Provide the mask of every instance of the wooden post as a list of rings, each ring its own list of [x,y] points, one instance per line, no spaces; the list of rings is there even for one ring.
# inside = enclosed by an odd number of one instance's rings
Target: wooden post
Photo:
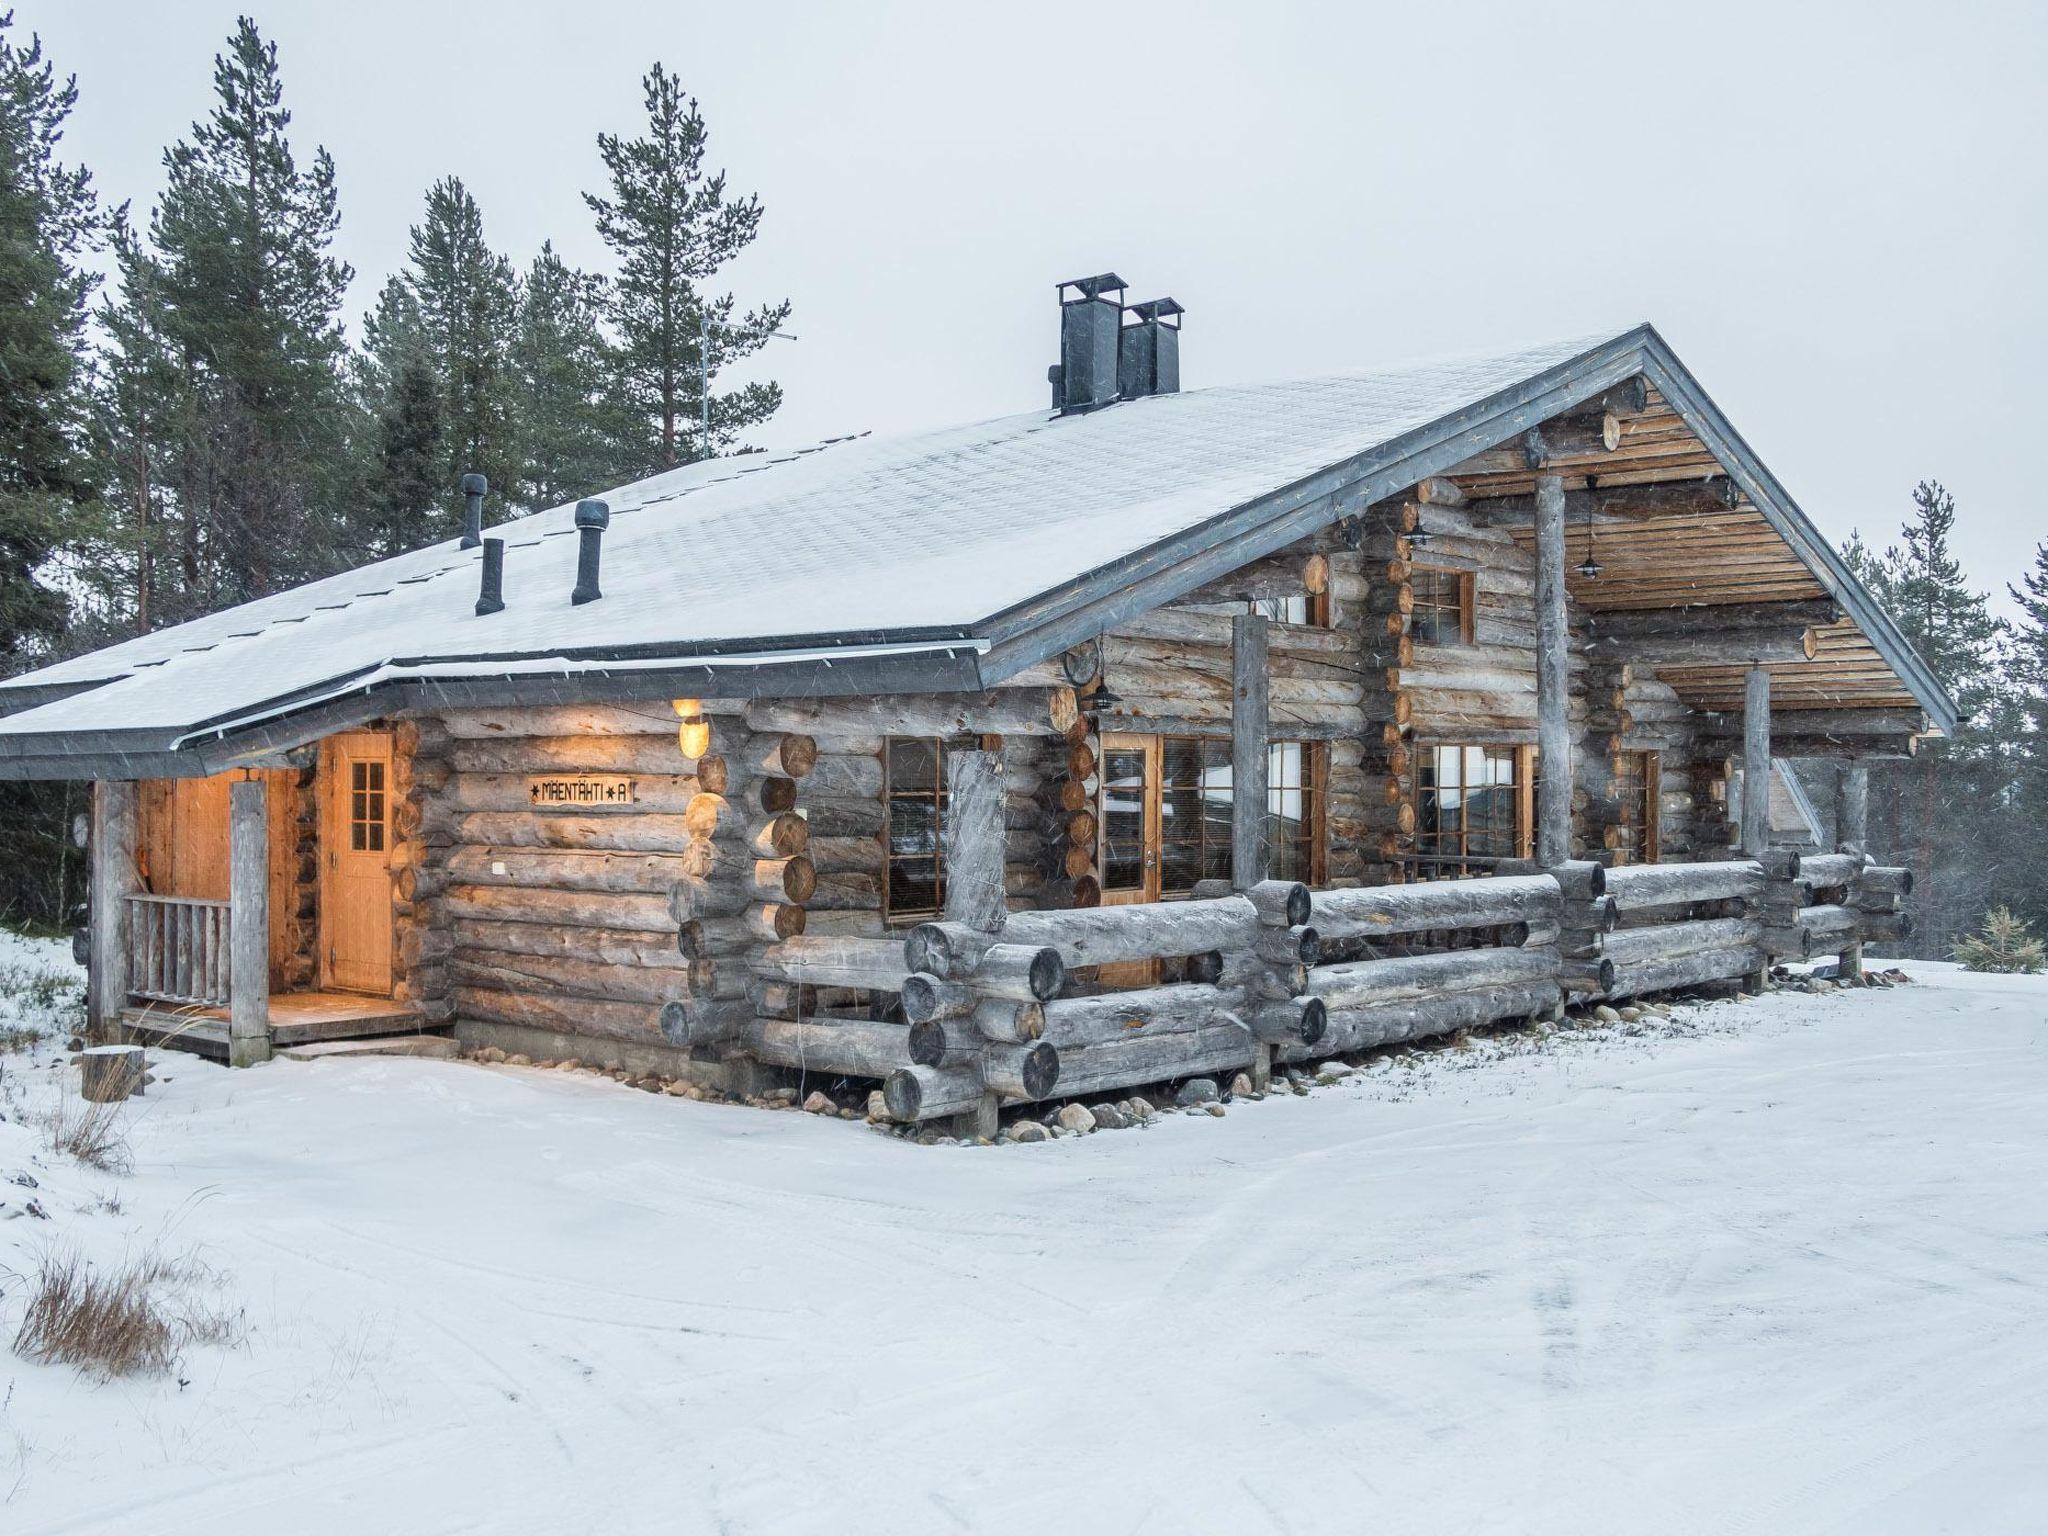
[[[943,831],[943,919],[986,933],[1000,935],[1007,915],[1005,896],[1005,775],[1000,753],[961,750],[948,752],[945,766],[946,800]],[[964,1139],[993,1139],[998,1129],[998,1095],[984,1091],[976,1108],[956,1117],[955,1132]]]
[[[1868,767],[1860,762],[1838,763],[1836,790],[1837,847],[1839,851],[1868,853]]]
[[[115,1039],[127,995],[129,956],[127,898],[139,889],[136,858],[139,822],[137,785],[131,781],[102,780],[95,783],[91,802],[89,924],[88,1030],[100,1039]]]
[[[1565,578],[1564,493],[1561,476],[1543,473],[1536,478],[1535,513],[1536,554],[1535,597],[1537,624],[1537,696],[1539,753],[1536,818],[1536,858],[1546,870],[1565,863],[1570,856],[1573,785],[1569,722],[1569,676]]]
[[[253,1066],[270,1058],[268,952],[269,948],[267,783],[261,776],[235,780],[230,786],[230,1066]]]
[[[1743,785],[1738,851],[1751,858],[1759,855],[1768,847],[1771,783],[1770,673],[1761,666],[1750,667],[1745,679]]]
[[[1000,754],[980,751],[954,751],[947,753],[944,846],[944,918],[989,933],[1000,933],[1007,913],[1004,898],[1004,770]]]
[[[1868,767],[1860,762],[1842,762],[1837,765],[1836,794],[1836,842],[1839,851],[1868,854]],[[1839,956],[1838,975],[1846,980],[1862,977],[1862,946],[1859,942],[1843,949]]]
[[[1232,816],[1232,880],[1235,890],[1248,890],[1266,878],[1268,851],[1266,845],[1268,782],[1269,691],[1267,662],[1269,621],[1263,614],[1237,614],[1232,621],[1232,761],[1233,783]]]

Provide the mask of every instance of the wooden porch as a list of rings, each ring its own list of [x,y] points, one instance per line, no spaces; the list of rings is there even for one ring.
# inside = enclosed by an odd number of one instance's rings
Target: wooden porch
[[[389,1000],[334,991],[274,995],[267,1000],[267,1033],[273,1051],[304,1044],[373,1037],[430,1033],[419,1010]],[[145,1043],[184,1049],[222,1061],[231,1059],[231,1019],[229,1006],[135,998],[120,1010],[123,1025]]]

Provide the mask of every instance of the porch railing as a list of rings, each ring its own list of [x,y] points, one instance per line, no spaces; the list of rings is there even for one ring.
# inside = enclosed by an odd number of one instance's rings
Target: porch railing
[[[230,902],[222,900],[156,895],[132,895],[127,898],[129,949],[128,995],[136,998],[179,1005],[227,1007],[230,1003],[231,949]]]

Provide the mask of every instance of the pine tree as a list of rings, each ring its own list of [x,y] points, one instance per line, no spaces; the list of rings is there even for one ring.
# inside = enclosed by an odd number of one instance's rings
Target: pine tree
[[[62,544],[98,519],[84,363],[86,309],[96,281],[85,265],[104,227],[88,173],[59,159],[65,125],[78,97],[74,79],[59,81],[36,36],[20,47],[12,35],[13,13],[0,14],[0,669],[10,672],[42,662],[65,631],[71,605],[49,576]],[[0,783],[0,917],[14,924],[53,928],[70,920],[83,896],[83,866],[68,837],[71,818],[83,807],[83,787],[68,783]]]
[[[172,474],[182,542],[183,606],[202,608],[261,595],[325,568],[332,510],[346,492],[340,306],[351,272],[330,254],[339,220],[334,165],[324,148],[302,172],[290,147],[276,50],[244,16],[215,65],[216,106],[165,158],[167,188],[151,222],[145,284],[155,290],[166,346],[183,374],[188,398],[170,411],[180,428]]]
[[[458,178],[438,180],[427,193],[425,217],[411,232],[406,284],[416,308],[423,344],[440,376],[444,495],[469,471],[487,475],[494,503],[504,504],[520,468],[512,349],[518,318],[518,283],[510,261],[488,247],[479,206]]]
[[[101,339],[94,361],[92,408],[105,511],[94,538],[72,538],[73,573],[93,595],[71,640],[85,649],[152,630],[179,606],[164,599],[163,588],[182,589],[181,572],[161,566],[172,546],[173,506],[167,492],[176,459],[175,446],[183,438],[182,413],[190,402],[186,375],[170,342],[152,265],[141,248],[124,206],[112,220],[111,241],[120,282],[96,312]]]
[[[559,258],[551,243],[545,243],[522,284],[516,357],[520,438],[525,456],[519,491],[534,508],[551,507],[630,478],[633,468],[621,443],[631,429],[607,391],[612,374],[612,355],[601,326],[603,286],[599,279],[571,268]]]
[[[0,15],[0,667],[15,671],[64,630],[68,614],[67,598],[40,576],[79,508],[95,497],[83,378],[85,310],[96,280],[84,265],[102,227],[89,174],[57,159],[63,131],[78,96],[74,78],[59,83],[35,36],[22,49],[9,34],[14,14]]]
[[[378,445],[372,497],[378,517],[367,552],[369,559],[382,558],[435,542],[447,534],[439,509],[449,489],[442,426],[442,381],[425,351],[415,351],[401,361],[390,396],[378,418]]]
[[[1972,591],[1949,543],[1957,519],[1954,499],[1938,481],[1918,483],[1913,493],[1914,511],[1902,530],[1902,542],[1876,557],[1854,536],[1844,557],[1955,700],[1964,722],[1953,740],[1923,742],[1911,764],[1881,764],[1873,779],[1874,842],[1912,858],[1916,871],[1916,947],[1928,955],[1944,955],[1967,914],[1982,910],[1984,895],[2001,891],[2015,878],[2013,828],[2004,825],[2010,802],[2012,708],[1997,663],[2006,628],[1990,611],[1986,595]]]
[[[2009,656],[2009,673],[2019,716],[2014,733],[2016,819],[2024,844],[2015,852],[2028,877],[2010,893],[2010,900],[2029,920],[2048,928],[2048,541],[2037,547],[2032,568],[2008,591],[2018,610]]]
[[[717,274],[756,238],[763,213],[758,196],[728,196],[724,172],[708,176],[703,168],[709,133],[695,98],[685,98],[679,78],[656,63],[642,80],[648,132],[635,140],[601,133],[597,143],[610,180],[609,196],[585,195],[600,234],[619,261],[609,292],[608,316],[617,341],[622,392],[638,418],[635,471],[644,474],[713,455],[780,408],[781,390],[775,382],[758,383],[709,399],[709,438],[700,426],[705,378],[756,352],[789,317],[787,300],[737,315],[735,298],[706,291]]]

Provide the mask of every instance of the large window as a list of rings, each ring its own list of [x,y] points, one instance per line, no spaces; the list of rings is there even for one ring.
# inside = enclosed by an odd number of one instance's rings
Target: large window
[[[1624,845],[1615,851],[1614,864],[1625,864],[1632,862],[1654,863],[1660,859],[1660,830],[1661,773],[1659,755],[1653,751],[1623,751],[1617,755],[1614,789],[1620,824],[1626,835]]]
[[[1230,878],[1233,778],[1230,741],[1221,738],[1166,737],[1161,740],[1159,840],[1162,895],[1187,894],[1199,880]],[[1319,877],[1322,816],[1321,744],[1276,741],[1268,749],[1267,836],[1271,877],[1312,882]],[[1106,798],[1105,827],[1115,813]],[[1112,858],[1117,844],[1111,836]]]
[[[939,738],[891,737],[885,743],[885,785],[888,844],[883,898],[885,919],[893,923],[927,920],[939,913],[944,897],[944,866],[941,836],[946,799],[945,754],[949,747],[974,745],[974,741],[952,742]]]
[[[1525,856],[1530,822],[1531,748],[1509,746],[1439,745],[1420,749],[1416,791],[1416,873],[1423,878],[1452,878],[1489,873],[1496,860]]]
[[[1415,565],[1409,575],[1414,603],[1410,618],[1410,632],[1417,644],[1440,646],[1470,644],[1474,638],[1474,577],[1472,572]]]

